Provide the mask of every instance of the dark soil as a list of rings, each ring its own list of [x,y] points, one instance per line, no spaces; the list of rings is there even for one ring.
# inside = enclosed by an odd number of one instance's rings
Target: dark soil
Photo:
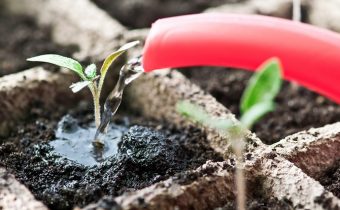
[[[332,192],[333,194],[339,198],[340,198],[340,159],[339,159],[334,166],[324,172],[324,174],[320,177],[318,181],[328,190]]]
[[[228,3],[232,3],[244,1],[245,0],[208,0],[210,1],[202,0],[188,0],[184,1],[180,0],[126,0],[122,1],[100,0],[91,0],[95,3],[101,8],[105,10],[113,17],[119,21],[124,25],[131,28],[139,28],[150,27],[153,22],[158,19],[161,18],[179,15],[198,13],[210,7],[214,7]]]
[[[267,198],[259,198],[261,199],[252,200],[254,199],[248,200],[247,199],[246,209],[249,210],[292,210],[294,209],[292,205],[288,202],[282,200],[278,200],[273,198],[265,199]],[[215,210],[233,210],[237,209],[237,206],[235,202],[232,202],[220,208],[216,208]]]
[[[77,49],[75,46],[62,46],[57,44],[52,41],[50,29],[47,27],[39,27],[32,18],[25,16],[20,16],[8,15],[1,11],[0,12],[0,32],[1,36],[0,43],[0,76],[24,70],[39,65],[36,63],[31,63],[26,61],[27,58],[42,54],[52,53],[59,54],[66,56],[71,56]]]
[[[293,210],[294,208],[292,204],[288,201],[280,200],[273,198],[260,198],[258,199],[248,199],[247,204],[246,203],[247,210]],[[92,207],[86,208],[86,210],[96,210],[100,209],[107,210],[121,210],[122,208],[116,203],[112,197],[105,197],[99,201],[96,205]],[[231,202],[222,207],[216,208],[213,210],[233,210],[237,209],[237,204],[233,201],[229,201]],[[140,205],[142,210],[143,203],[143,200],[141,197],[141,203]]]
[[[288,135],[313,127],[319,127],[330,123],[334,123],[340,121],[340,106],[333,102],[317,94],[302,87],[294,86],[287,82],[284,82],[282,90],[276,99],[277,106],[275,111],[267,115],[254,126],[253,130],[264,143],[271,144],[276,142]],[[180,71],[203,89],[213,95],[216,99],[239,117],[239,105],[240,99],[248,81],[252,74],[252,72],[227,69],[223,68],[203,67],[197,67],[180,70]]]
[[[264,185],[263,180],[266,180],[262,177],[259,177],[254,180],[246,184],[248,190],[247,201],[247,209],[254,210],[290,210],[295,209],[293,205],[290,201],[285,199],[279,200],[275,198],[269,198],[267,189],[263,188]],[[220,166],[231,173],[235,173],[235,162],[232,158],[227,161],[216,163],[212,162],[208,162],[199,170],[195,170],[185,171],[177,174],[172,177],[173,184],[186,185],[190,184],[193,182],[198,181],[201,177],[216,176],[216,171],[220,170]],[[87,207],[86,210],[95,210],[99,209],[112,210],[110,209],[120,210],[121,208],[114,200],[114,198],[106,196],[104,197],[95,204]],[[227,199],[227,204],[223,206],[218,208],[214,208],[209,202],[206,209],[223,210],[232,210],[236,209],[236,200],[233,196]],[[147,205],[141,196],[139,202],[135,204],[136,209],[142,209]],[[196,209],[193,207],[187,207],[187,209]],[[303,209],[303,206],[299,206],[297,207]]]
[[[31,190],[37,199],[41,200],[52,209],[71,209],[75,206],[82,207],[92,202],[98,201],[104,196],[118,196],[125,192],[146,187],[154,183],[167,178],[183,170],[193,169],[209,160],[221,161],[221,157],[214,153],[207,143],[203,134],[198,129],[190,128],[180,131],[170,125],[134,117],[134,122],[129,122],[128,118],[116,115],[114,123],[118,125],[127,126],[128,131],[124,133],[118,145],[118,153],[107,158],[99,164],[92,166],[86,166],[62,157],[55,153],[49,142],[55,139],[55,131],[58,121],[64,111],[47,112],[39,109],[32,109],[31,120],[18,126],[17,132],[12,134],[6,141],[2,140],[0,148],[0,167],[4,167]],[[92,122],[92,113],[87,113],[88,106],[80,106],[77,111],[69,111],[71,115],[80,120],[79,125],[85,126]]]

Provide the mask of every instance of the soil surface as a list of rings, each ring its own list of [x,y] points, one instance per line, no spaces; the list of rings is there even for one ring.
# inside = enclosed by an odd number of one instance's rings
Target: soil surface
[[[276,199],[272,198],[268,199],[262,198],[254,200],[247,200],[246,209],[249,210],[292,210],[294,209],[292,205],[288,202],[284,201],[280,201]],[[237,209],[237,206],[235,202],[231,202],[224,206],[219,208],[214,209],[216,210],[233,210]]]
[[[64,111],[62,110],[51,112],[38,109],[32,109],[31,120],[18,126],[17,132],[12,134],[6,141],[2,140],[0,148],[0,166],[5,168],[30,189],[37,199],[42,200],[50,209],[71,209],[75,206],[82,207],[92,202],[98,201],[104,196],[118,196],[125,192],[146,187],[184,170],[194,169],[203,164],[209,159],[215,161],[222,161],[221,157],[214,153],[208,145],[204,136],[201,131],[195,128],[190,128],[180,131],[170,125],[143,119],[138,117],[129,117],[134,120],[129,123],[129,118],[123,115],[114,117],[114,124],[126,127],[126,131],[118,143],[118,150],[116,154],[108,157],[97,164],[87,166],[65,158],[56,153],[50,142],[56,138],[56,127]],[[79,120],[77,125],[85,127],[93,122],[92,113],[88,113],[88,106],[81,106],[75,111],[67,112]]]
[[[276,142],[288,135],[307,129],[314,127],[320,127],[330,123],[334,123],[340,121],[340,106],[333,102],[303,87],[284,82],[283,86],[281,91],[276,99],[277,106],[275,111],[266,115],[265,117],[255,124],[253,130],[264,143],[271,144]],[[213,95],[216,99],[239,117],[239,105],[240,99],[250,77],[252,72],[227,69],[223,68],[207,67],[197,67],[193,68],[181,69],[181,72],[203,89]]]
[[[289,201],[285,199],[279,200],[275,198],[269,198],[268,191],[263,188],[264,184],[263,182],[264,178],[263,177],[259,177],[254,180],[246,183],[248,191],[247,196],[247,209],[254,210],[290,210],[294,209],[293,204]],[[174,184],[185,185],[191,184],[193,182],[198,181],[203,177],[216,176],[216,171],[220,170],[220,165],[224,169],[231,173],[235,173],[235,161],[231,159],[228,161],[224,161],[217,164],[213,162],[209,161],[201,168],[197,170],[184,171],[173,176],[172,180]],[[114,198],[106,196],[104,197],[95,204],[87,207],[86,210],[98,210],[96,209],[110,210],[114,209],[119,210],[122,208],[115,202]],[[232,210],[236,209],[236,202],[235,198],[228,198],[227,204],[221,207],[215,208],[209,205],[211,203],[207,203],[207,209],[222,210]],[[138,205],[136,202],[136,209],[143,209],[147,204],[141,196],[139,201],[138,199]],[[186,209],[195,209],[194,207],[190,208],[190,206]],[[297,206],[302,209],[303,209],[303,206]],[[233,189],[234,191],[237,189]]]
[[[264,185],[263,181],[264,179],[263,177],[259,177],[250,182],[246,183],[247,189],[247,194],[246,209],[249,210],[290,210],[294,209],[292,203],[289,201],[284,199],[280,200],[279,199],[268,196],[269,192],[262,187]],[[236,199],[234,199],[224,206],[220,208],[214,209],[217,210],[232,210],[237,209]]]
[[[20,16],[8,15],[1,11],[0,12],[0,32],[1,36],[0,43],[0,76],[24,70],[38,65],[38,63],[27,62],[26,59],[37,55],[50,53],[59,54],[66,56],[70,56],[78,49],[74,46],[62,46],[57,44],[52,41],[50,29],[47,27],[39,27],[32,18],[25,16]]]
[[[228,3],[234,3],[243,1],[245,0],[208,0],[210,1],[202,0],[188,0],[184,1],[180,0],[128,0],[121,1],[100,0],[91,0],[95,3],[101,8],[105,10],[113,17],[119,21],[124,25],[131,28],[139,28],[150,27],[153,22],[160,18],[188,14],[198,13],[210,7],[214,7]]]
[[[340,159],[339,159],[334,166],[329,169],[326,171],[324,173],[319,179],[318,181],[328,190],[332,192],[333,194],[339,198],[340,198]]]

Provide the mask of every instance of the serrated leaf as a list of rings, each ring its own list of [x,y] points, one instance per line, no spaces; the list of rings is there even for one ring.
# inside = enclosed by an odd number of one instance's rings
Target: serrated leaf
[[[96,65],[94,64],[92,64],[88,66],[85,68],[85,74],[87,78],[91,80],[96,77]]]
[[[264,102],[273,101],[277,94],[278,94],[281,87],[282,80],[281,75],[281,66],[279,60],[276,58],[272,58],[265,62],[251,78],[247,87],[242,96],[240,110],[242,114],[246,113],[250,109],[256,104]]]
[[[122,46],[116,51],[110,54],[105,60],[102,66],[100,71],[101,75],[101,77],[105,78],[105,76],[109,68],[116,59],[125,52],[129,49],[139,44],[139,41],[135,41],[126,44]]]
[[[245,112],[242,116],[240,120],[242,124],[246,127],[250,129],[254,124],[266,114],[274,110],[275,106],[274,102],[272,101],[263,101],[265,102],[258,103],[253,106]]]
[[[73,59],[59,55],[53,54],[44,54],[46,55],[35,56],[37,57],[28,58],[27,61],[36,62],[44,62],[67,68],[77,73],[82,79],[86,78],[83,72],[83,69],[80,63],[77,61]]]
[[[90,83],[91,85],[91,81],[80,81],[82,82],[73,83],[70,87],[72,91],[72,92],[76,93],[78,92],[89,85]]]

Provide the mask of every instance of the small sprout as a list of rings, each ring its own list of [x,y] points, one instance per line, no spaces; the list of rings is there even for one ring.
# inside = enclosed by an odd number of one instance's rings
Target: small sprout
[[[97,69],[95,64],[90,64],[92,65],[87,66],[85,70],[85,74],[88,79],[91,80],[92,80],[96,77]]]
[[[242,114],[240,119],[241,125],[236,125],[250,129],[254,123],[261,119],[267,113],[274,110],[275,106],[274,100],[280,89],[282,84],[281,69],[278,59],[274,58],[264,63],[251,78],[242,96],[240,109]],[[187,101],[182,101],[177,103],[177,111],[183,115],[198,123],[220,130],[221,129],[227,129],[235,126],[235,123],[227,120],[217,119],[210,116],[200,107]]]
[[[34,57],[27,59],[27,61],[38,62],[43,62],[53,64],[62,67],[67,68],[73,71],[83,80],[75,83],[70,86],[71,90],[75,93],[81,90],[86,87],[89,87],[93,97],[94,105],[95,118],[96,126],[98,127],[100,123],[101,119],[100,112],[100,105],[99,101],[101,93],[102,88],[106,74],[110,67],[113,62],[121,55],[129,49],[139,44],[139,41],[136,41],[125,44],[116,51],[109,55],[105,60],[102,66],[100,71],[100,75],[97,76],[97,68],[95,64],[88,65],[84,70],[81,64],[77,61],[71,58],[65,57],[60,55],[50,54],[42,55]],[[97,81],[99,78],[99,82]]]
[[[215,129],[223,135],[229,137],[231,141],[231,145],[237,158],[236,165],[236,177],[237,197],[238,209],[241,210],[245,209],[246,194],[243,169],[242,170],[243,160],[244,140],[247,132],[246,128],[251,129],[254,124],[269,112],[274,110],[275,106],[274,99],[279,92],[282,83],[281,74],[281,69],[279,60],[274,58],[265,62],[251,78],[248,85],[245,90],[241,99],[241,117],[239,123],[224,119],[215,118],[211,116],[202,108],[187,101],[178,102],[176,107],[178,112],[196,122],[211,128]]]

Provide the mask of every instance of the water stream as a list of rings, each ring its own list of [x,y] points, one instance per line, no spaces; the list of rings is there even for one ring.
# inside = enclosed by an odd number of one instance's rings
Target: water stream
[[[106,136],[99,134],[104,134],[107,127],[112,117],[116,112],[121,103],[122,99],[123,92],[126,86],[131,82],[137,78],[144,72],[143,68],[141,64],[141,56],[130,60],[126,65],[124,65],[120,71],[118,82],[113,90],[106,99],[100,125],[97,130],[93,141],[97,147],[103,146],[105,144],[102,140]]]
[[[121,103],[123,92],[126,86],[144,72],[141,63],[141,57],[130,60],[126,65],[124,65],[120,71],[118,82],[113,90],[106,99],[100,125],[97,130],[94,124],[92,124],[85,128],[80,127],[75,119],[68,115],[63,118],[59,123],[56,133],[56,139],[49,144],[54,147],[56,153],[69,159],[88,166],[96,165],[108,157],[117,154],[118,149],[117,144],[120,140],[124,132],[128,128],[112,124],[107,129],[112,117],[116,112]]]

